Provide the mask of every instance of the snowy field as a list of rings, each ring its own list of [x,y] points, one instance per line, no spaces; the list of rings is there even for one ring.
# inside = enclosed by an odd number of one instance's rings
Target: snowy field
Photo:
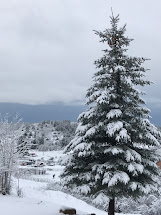
[[[34,153],[38,156],[34,157],[30,157],[35,160],[40,160],[45,162],[45,163],[51,158],[53,158],[55,163],[54,166],[50,166],[46,165],[44,167],[36,168],[42,170],[46,170],[46,174],[44,175],[33,175],[32,178],[34,179],[38,179],[42,180],[46,182],[59,182],[60,180],[59,176],[62,171],[64,167],[59,164],[61,159],[66,155],[62,153],[64,152],[62,151],[50,151],[42,152],[33,150],[31,153]],[[53,180],[53,175],[55,175],[54,179]],[[25,167],[23,168],[27,168],[29,167]]]
[[[47,182],[59,181],[59,176],[62,170],[62,165],[57,164],[49,167],[41,167],[44,168],[50,168],[50,171],[47,171],[47,174],[41,175],[31,176],[37,179],[44,179],[48,181],[46,182],[40,182],[19,178],[19,185],[22,190],[23,197],[19,198],[16,193],[16,188],[18,184],[18,180],[14,178],[13,185],[14,183],[14,188],[11,196],[4,196],[0,195],[0,203],[1,213],[4,215],[12,215],[10,214],[19,215],[60,215],[59,211],[61,207],[65,206],[66,207],[72,207],[76,208],[78,214],[82,215],[94,213],[97,215],[107,215],[107,212],[97,209],[89,205],[83,201],[76,198],[72,196],[59,191],[47,190],[46,191]],[[58,162],[63,155],[62,151],[56,151],[54,152],[34,152],[38,155],[35,159],[49,160],[48,159],[53,156],[55,161]],[[55,174],[56,178],[52,179],[52,175]],[[123,215],[122,213],[118,215]]]

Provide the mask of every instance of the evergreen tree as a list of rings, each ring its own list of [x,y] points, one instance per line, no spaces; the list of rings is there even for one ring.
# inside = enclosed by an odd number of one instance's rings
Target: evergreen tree
[[[145,74],[146,70],[142,65],[146,59],[134,57],[130,57],[126,54],[127,48],[132,40],[125,36],[126,26],[118,28],[119,16],[115,17],[112,14],[111,21],[111,28],[102,32],[94,31],[101,38],[101,42],[108,44],[109,48],[104,50],[104,55],[98,60],[94,62],[98,71],[94,74],[94,84],[88,89],[86,97],[89,108],[79,116],[78,120],[79,124],[74,138],[67,147],[66,150],[71,152],[68,156],[65,162],[66,166],[62,175],[65,184],[76,191],[86,195],[93,195],[96,199],[109,197],[109,215],[113,215],[115,198],[124,196],[129,197],[136,197],[147,194],[157,189],[157,177],[159,173],[156,163],[159,159],[156,150],[159,145],[158,138],[160,134],[156,127],[149,122],[149,109],[146,108],[145,102],[141,97],[144,93],[135,87],[138,86],[144,87],[152,82],[145,80]]]

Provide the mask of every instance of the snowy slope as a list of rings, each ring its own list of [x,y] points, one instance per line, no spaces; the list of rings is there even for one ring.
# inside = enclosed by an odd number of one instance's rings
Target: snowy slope
[[[94,213],[97,215],[107,215],[107,212],[102,211],[93,207],[82,201],[65,193],[59,191],[47,190],[46,189],[47,182],[55,182],[60,180],[59,175],[63,168],[60,164],[56,164],[59,160],[59,159],[64,157],[63,151],[58,151],[40,152],[35,150],[30,152],[34,152],[38,156],[33,159],[41,159],[45,161],[53,157],[56,165],[49,167],[50,171],[49,171],[47,166],[42,167],[47,170],[46,175],[33,175],[28,178],[31,179],[36,179],[36,181],[19,178],[19,184],[22,189],[23,194],[23,198],[16,197],[16,188],[18,183],[18,179],[14,179],[14,184],[13,195],[8,197],[4,196],[0,196],[0,207],[3,211],[3,215],[9,215],[14,212],[14,214],[19,215],[45,215],[56,215],[60,214],[59,210],[61,206],[72,207],[76,208],[78,214],[87,214]],[[38,182],[37,179],[41,179],[42,182]],[[52,177],[53,174],[55,174],[55,178]],[[10,205],[9,209],[7,205]],[[27,166],[23,168],[28,168]]]
[[[87,203],[61,191],[47,190],[47,182],[57,182],[60,180],[59,175],[62,170],[63,166],[62,167],[58,160],[64,157],[63,151],[42,152],[34,151],[37,155],[34,159],[41,159],[45,161],[53,157],[56,165],[48,167],[48,166],[42,167],[47,169],[47,173],[44,175],[31,175],[28,179],[24,179],[20,178],[19,181],[19,186],[22,190],[23,198],[18,198],[16,192],[16,188],[18,185],[18,179],[13,178],[13,188],[12,195],[6,196],[0,195],[0,207],[2,215],[12,215],[10,214],[19,215],[56,215],[60,215],[59,211],[62,206],[71,207],[76,208],[78,214],[82,215],[94,213],[97,215],[107,215],[107,212],[97,209],[92,206],[88,205]],[[37,179],[42,179],[46,182],[38,182]],[[29,168],[27,165],[22,168]],[[29,180],[33,178],[37,181]],[[55,174],[55,178],[52,177],[53,174]],[[118,215],[123,215],[122,213]]]
[[[10,214],[19,215],[56,215],[60,215],[59,210],[60,209],[62,205],[70,207],[75,207],[77,210],[77,214],[87,214],[94,213],[97,215],[107,215],[107,212],[102,211],[95,208],[80,200],[73,197],[62,192],[56,191],[49,191],[44,189],[46,185],[46,183],[37,182],[21,179],[20,180],[20,187],[23,187],[23,192],[24,196],[25,197],[21,198],[16,197],[15,192],[13,189],[13,194],[10,196],[4,196],[0,195],[0,203],[1,213],[4,215],[12,215]],[[17,181],[14,181],[14,185],[16,185]]]

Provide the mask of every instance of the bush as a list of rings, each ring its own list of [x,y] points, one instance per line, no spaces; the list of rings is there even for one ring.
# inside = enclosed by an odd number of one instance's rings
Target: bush
[[[24,196],[22,188],[17,188],[17,196],[21,198],[25,197]]]

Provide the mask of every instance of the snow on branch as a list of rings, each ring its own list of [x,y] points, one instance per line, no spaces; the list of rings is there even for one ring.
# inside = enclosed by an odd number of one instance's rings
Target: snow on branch
[[[151,142],[157,146],[160,146],[160,144],[157,138],[156,138],[149,132],[147,132],[147,134],[145,136],[147,139],[151,141]]]
[[[130,163],[128,166],[128,171],[133,173],[133,175],[138,175],[138,173],[143,173],[144,167],[142,164],[140,164],[133,162],[134,163]]]
[[[123,128],[123,123],[120,121],[116,121],[118,122],[113,122],[108,124],[107,127],[107,131],[106,132],[109,136],[113,136],[115,132],[121,130],[119,129]]]
[[[88,130],[87,131],[85,135],[85,137],[91,136],[91,135],[95,134],[96,130],[98,126],[95,126],[93,127]]]
[[[127,163],[128,162],[137,160],[135,161],[137,161],[141,162],[142,158],[140,154],[134,150],[129,148],[130,149],[126,150],[125,155]]]
[[[113,109],[109,111],[106,116],[108,119],[112,119],[112,118],[121,116],[122,112],[120,109]]]
[[[116,146],[112,146],[114,147],[109,147],[108,149],[104,150],[105,155],[107,153],[112,153],[114,155],[122,153],[124,153],[124,150]]]
[[[89,186],[87,185],[84,185],[80,186],[76,188],[72,189],[75,191],[73,192],[79,192],[83,194],[88,194],[91,190]]]
[[[99,193],[97,197],[93,200],[94,203],[98,205],[102,205],[103,203],[107,204],[108,201],[109,203],[109,198],[103,193]]]
[[[128,134],[126,129],[124,128],[122,128],[118,135],[117,135],[115,139],[117,139],[115,140],[119,142],[121,140],[131,140],[130,136]]]
[[[108,183],[108,187],[114,186],[115,185],[119,182],[124,183],[126,185],[130,180],[130,178],[127,173],[119,171],[118,172],[116,171]]]
[[[76,128],[76,133],[83,133],[88,129],[89,125],[84,125],[81,123],[79,123],[77,129]]]
[[[92,145],[92,143],[88,143],[88,144],[85,142],[81,142],[81,143],[77,145],[74,149],[74,151],[83,151],[84,149],[89,150],[90,150],[90,149]]]

